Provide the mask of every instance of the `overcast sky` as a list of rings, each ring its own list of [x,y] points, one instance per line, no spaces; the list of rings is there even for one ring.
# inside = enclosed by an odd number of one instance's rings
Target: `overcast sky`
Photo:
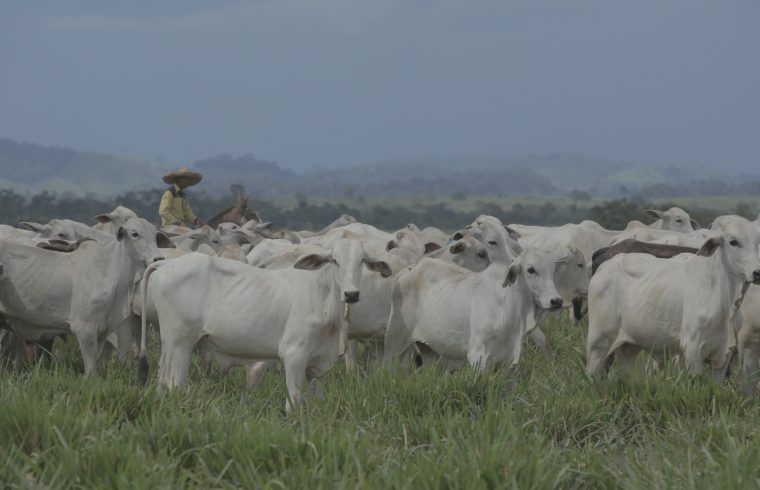
[[[552,152],[581,152],[596,156],[658,164],[701,164],[753,168],[760,167],[760,0],[261,0],[257,1],[135,0],[128,1],[1,0],[0,7],[0,135],[23,141],[154,157],[159,155],[176,164],[223,153],[250,153],[295,168],[354,164],[389,158],[499,156]]]

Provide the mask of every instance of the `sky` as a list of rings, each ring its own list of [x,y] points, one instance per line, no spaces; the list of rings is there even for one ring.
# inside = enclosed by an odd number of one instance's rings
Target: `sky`
[[[506,157],[537,153],[571,152],[648,164],[708,165],[751,170],[760,164],[760,0],[739,0],[192,0],[132,1],[2,0],[0,4],[0,136],[27,142],[150,157],[181,164],[220,154],[252,154],[288,167],[341,166],[398,158]]]

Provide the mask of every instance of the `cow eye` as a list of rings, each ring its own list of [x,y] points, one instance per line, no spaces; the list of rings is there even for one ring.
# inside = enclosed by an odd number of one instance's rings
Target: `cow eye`
[[[739,242],[735,239],[734,239],[730,241],[729,244],[734,247],[738,247],[740,246]]]
[[[533,275],[537,274],[537,272],[534,267],[529,267],[527,270],[528,273]]]
[[[484,251],[481,251],[477,253],[477,256],[480,258],[486,258],[487,255],[486,254]]]
[[[679,224],[683,222],[681,219],[675,219],[675,222]]]
[[[139,237],[139,233],[135,232],[132,232],[131,235],[133,238],[137,238]]]
[[[62,233],[58,233],[57,237],[58,236],[60,238],[65,238],[65,235]]]
[[[488,242],[489,245],[496,246],[497,244],[497,242],[493,240],[492,240]]]
[[[582,263],[580,263],[576,265],[580,268],[584,268],[584,264]]]

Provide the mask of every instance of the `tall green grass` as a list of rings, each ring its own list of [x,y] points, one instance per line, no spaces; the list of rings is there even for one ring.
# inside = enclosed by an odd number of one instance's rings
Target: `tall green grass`
[[[551,365],[530,348],[525,351],[515,389],[510,391],[500,373],[479,374],[467,369],[451,374],[437,366],[403,377],[395,373],[347,373],[339,363],[325,381],[325,399],[289,416],[284,410],[285,390],[282,372],[270,372],[260,387],[247,389],[241,369],[225,375],[214,369],[210,374],[195,361],[187,387],[159,398],[152,386],[138,387],[134,369],[112,363],[101,377],[84,377],[75,342],[58,343],[56,359],[19,374],[5,369],[0,375],[0,487],[12,488],[496,488],[760,488],[760,409],[743,401],[731,383],[719,387],[706,378],[691,379],[677,365],[655,373],[648,372],[644,356],[635,370],[598,381],[584,374],[585,327],[578,327],[563,318],[552,318],[545,329],[557,355]],[[151,379],[156,377],[157,351],[152,350]]]

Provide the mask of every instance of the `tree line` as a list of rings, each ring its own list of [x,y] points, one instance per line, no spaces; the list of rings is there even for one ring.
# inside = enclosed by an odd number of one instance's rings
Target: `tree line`
[[[553,226],[591,219],[610,229],[623,229],[630,220],[648,221],[642,211],[652,208],[665,209],[675,204],[669,203],[652,204],[640,198],[617,199],[586,206],[576,204],[560,205],[552,203],[538,204],[517,204],[506,208],[495,203],[484,202],[472,211],[458,211],[443,203],[407,207],[390,204],[363,205],[339,200],[318,204],[309,203],[307,198],[302,196],[295,208],[284,208],[268,200],[250,198],[249,208],[258,211],[263,220],[273,222],[276,228],[303,229],[320,229],[342,214],[349,214],[361,221],[388,230],[398,229],[409,223],[414,223],[421,227],[432,226],[451,231],[455,228],[471,221],[479,214],[488,214],[498,217],[505,223]],[[69,193],[60,194],[46,191],[31,195],[18,193],[12,189],[0,189],[0,223],[15,225],[24,221],[46,222],[53,218],[67,218],[91,224],[94,216],[107,212],[119,205],[125,206],[157,225],[160,221],[157,212],[159,201],[165,189],[155,188],[146,190],[125,192],[110,198],[91,194],[82,196]],[[204,219],[208,219],[232,205],[238,192],[244,190],[239,186],[231,186],[229,192],[220,194],[201,191],[190,191],[190,201],[195,213]],[[724,212],[700,207],[686,209],[700,223],[705,225]],[[757,216],[758,209],[741,203],[731,212],[753,219]]]

